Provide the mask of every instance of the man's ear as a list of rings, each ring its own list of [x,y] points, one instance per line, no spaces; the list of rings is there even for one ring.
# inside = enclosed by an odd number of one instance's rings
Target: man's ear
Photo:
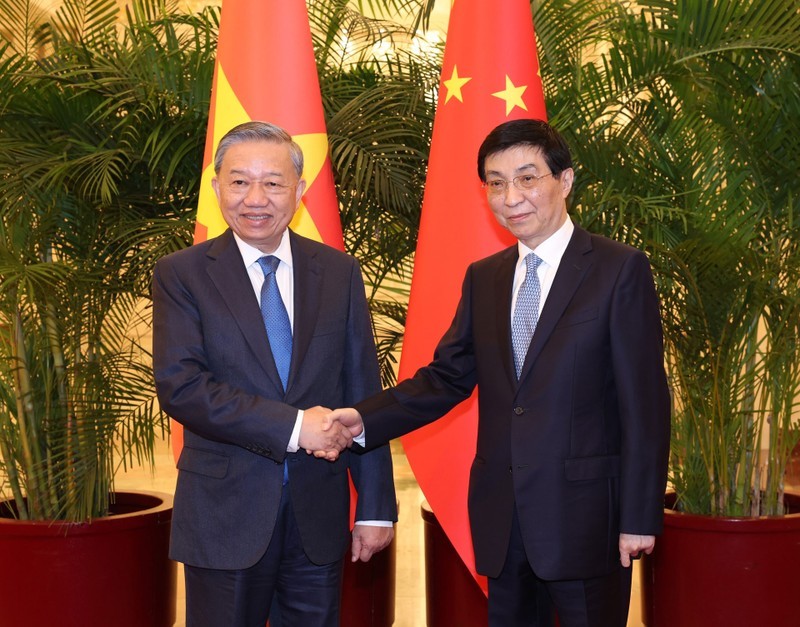
[[[302,197],[306,188],[306,180],[301,178],[298,182],[296,189],[296,207],[299,207]]]
[[[571,167],[561,172],[559,179],[560,183],[561,183],[563,196],[565,198],[570,195],[571,190],[574,180],[574,171]]]

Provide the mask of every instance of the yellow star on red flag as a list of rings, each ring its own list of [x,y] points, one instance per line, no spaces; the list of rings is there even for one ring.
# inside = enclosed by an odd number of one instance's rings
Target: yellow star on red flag
[[[471,80],[471,77],[460,77],[458,74],[458,70],[456,65],[454,64],[450,79],[443,81],[443,83],[447,90],[447,94],[445,100],[445,105],[453,97],[463,103],[462,87]]]
[[[506,103],[506,116],[517,106],[527,111],[527,106],[522,97],[527,88],[525,85],[518,87],[514,85],[510,78],[506,75],[505,80],[505,90],[493,93],[492,95],[505,101]]]

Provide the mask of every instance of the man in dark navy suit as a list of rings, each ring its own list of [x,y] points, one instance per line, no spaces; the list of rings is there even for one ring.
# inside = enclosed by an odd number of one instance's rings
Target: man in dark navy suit
[[[379,371],[363,283],[357,262],[350,256],[291,232],[287,227],[300,204],[304,189],[302,151],[285,131],[268,123],[250,122],[229,130],[216,147],[214,187],[228,230],[220,236],[160,259],[154,273],[154,372],[162,408],[185,427],[172,522],[171,557],[186,564],[187,627],[264,627],[274,597],[284,627],[338,627],[342,566],[349,539],[349,469],[358,494],[351,558],[365,560],[391,542],[396,509],[390,452],[386,446],[359,457],[345,449],[352,439],[347,429],[319,430],[327,408],[353,404],[380,390]],[[316,448],[345,451],[331,463],[305,453]]]
[[[648,260],[640,250],[589,233],[570,221],[566,203],[575,178],[568,146],[559,133],[540,120],[516,120],[499,125],[486,137],[478,152],[478,172],[495,218],[518,239],[518,244],[469,266],[455,318],[436,349],[433,361],[396,387],[332,415],[330,424],[345,423],[369,450],[439,418],[478,388],[479,412],[477,448],[470,475],[469,512],[477,571],[489,577],[489,627],[538,627],[551,624],[550,603],[557,610],[561,627],[625,627],[631,587],[631,558],[652,550],[662,522],[670,428],[670,403],[665,374],[659,306]]]

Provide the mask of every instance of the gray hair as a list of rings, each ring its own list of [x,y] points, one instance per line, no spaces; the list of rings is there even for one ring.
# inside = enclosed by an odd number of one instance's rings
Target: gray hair
[[[227,132],[218,143],[214,161],[214,172],[219,175],[225,154],[229,148],[233,145],[245,142],[260,141],[288,145],[291,159],[299,179],[302,175],[304,164],[304,156],[300,147],[285,130],[278,126],[270,123],[258,121],[250,121],[236,126]]]

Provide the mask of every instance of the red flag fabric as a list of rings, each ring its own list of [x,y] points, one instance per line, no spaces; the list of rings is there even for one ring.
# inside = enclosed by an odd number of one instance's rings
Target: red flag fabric
[[[451,7],[430,156],[399,376],[405,378],[430,361],[435,346],[451,322],[459,299],[462,279],[469,264],[515,242],[514,238],[497,223],[490,212],[477,173],[477,152],[484,138],[495,126],[510,119],[546,117],[529,0],[454,0]],[[467,513],[467,491],[469,470],[475,453],[477,430],[477,403],[475,394],[442,419],[403,438],[404,449],[427,501],[462,559],[486,593],[486,580],[476,574]]]
[[[227,227],[222,217],[211,183],[213,176],[213,158],[216,145],[225,133],[236,125],[252,120],[271,122],[284,128],[303,149],[305,160],[304,176],[307,187],[300,206],[290,226],[297,233],[343,250],[343,238],[331,165],[320,90],[305,0],[224,0],[222,7],[196,226],[194,239],[196,243],[221,234]],[[183,444],[182,427],[173,421],[172,442],[176,460]]]

